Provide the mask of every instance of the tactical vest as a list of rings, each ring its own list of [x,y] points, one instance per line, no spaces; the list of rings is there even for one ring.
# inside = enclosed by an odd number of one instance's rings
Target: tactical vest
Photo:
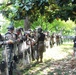
[[[5,39],[6,41],[11,40],[15,41],[16,39],[16,35],[13,33],[7,32],[5,35]],[[8,47],[13,49],[14,48],[14,44],[8,44],[10,45],[7,44]]]
[[[45,37],[45,34],[41,33],[39,33],[38,40],[39,41],[44,41]]]
[[[10,40],[8,39],[12,40],[16,40],[16,36],[15,33],[13,33],[7,32],[5,35],[5,40]]]

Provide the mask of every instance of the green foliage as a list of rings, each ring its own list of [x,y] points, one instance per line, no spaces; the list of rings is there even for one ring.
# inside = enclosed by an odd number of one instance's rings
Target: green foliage
[[[1,33],[6,33],[7,32],[7,28],[9,25],[10,23],[11,25],[11,22],[7,20],[6,20],[2,26],[1,27]],[[14,23],[12,23],[16,29],[18,27],[23,27],[24,29],[24,20],[19,20],[21,21],[14,21]]]
[[[1,7],[0,5],[0,10],[4,9],[6,5],[2,5]]]
[[[5,10],[1,13],[3,13],[3,16],[4,14],[7,18],[16,20],[20,20],[25,19],[26,15],[32,16],[31,15],[33,16],[38,14],[39,13],[42,15],[48,16],[49,17],[45,17],[49,20],[47,21],[51,23],[54,19],[59,18],[66,21],[66,19],[67,21],[69,17],[74,21],[76,17],[75,14],[76,16],[76,10],[75,12],[76,6],[75,2],[74,4],[75,0],[72,2],[72,0],[65,0],[67,1],[63,0],[50,0],[52,1],[48,0],[10,0],[11,4],[11,5],[6,4],[5,6],[4,3],[1,7],[1,10]],[[37,21],[37,16],[35,16],[35,17]],[[34,18],[33,21],[35,20]],[[8,9],[5,9],[6,8]]]
[[[58,33],[62,32],[63,35],[68,35],[69,32],[69,36],[70,35],[74,34],[73,35],[75,34],[73,29],[75,28],[75,23],[71,20],[69,19],[66,21],[60,19],[56,19],[51,23],[48,22],[45,16],[41,16],[43,17],[39,17],[38,20],[32,23],[31,28],[34,29],[39,26],[41,26],[43,30],[46,30],[51,32],[51,33],[55,32]]]
[[[6,22],[5,20],[2,26],[1,24],[1,33],[6,33],[7,31],[7,27],[8,27],[10,23],[7,19]]]
[[[46,30],[49,23],[47,23],[47,21],[45,17],[46,16],[39,16],[37,20],[38,21],[34,21],[31,26],[32,29],[34,29],[39,26],[40,26],[44,29],[42,30]]]
[[[34,8],[37,8],[37,10],[39,10],[41,14],[43,14],[44,10],[43,10],[45,8],[45,6],[47,6],[48,5],[48,0],[36,0],[36,1],[32,0],[31,1],[30,0],[26,0],[24,1],[24,0],[10,0],[11,4],[9,5],[9,4],[6,4],[6,6],[3,6],[4,4],[1,6],[1,9],[3,12],[2,13],[3,13],[3,15],[5,15],[7,18],[9,18],[9,19],[14,19],[14,20],[21,20],[21,19],[25,19],[26,15],[32,15],[33,13],[32,13],[32,9],[34,11],[36,10]],[[7,7],[8,8],[7,10],[5,9]],[[4,10],[4,11],[3,10]]]
[[[24,29],[24,20],[19,20],[21,21],[16,21],[15,20],[14,25],[17,29],[17,27],[23,27]]]
[[[14,21],[14,23],[15,27],[22,26],[23,28],[23,24],[24,26],[22,19],[23,21],[26,17],[27,14],[30,18],[31,26],[33,28],[37,28],[35,27],[40,26],[44,29],[42,30],[48,30],[60,32],[61,30],[65,30],[69,31],[71,26],[65,22],[66,21],[69,19],[67,18],[69,18],[74,21],[76,18],[76,12],[75,8],[76,10],[75,6],[76,8],[75,0],[74,1],[73,3],[72,0],[66,0],[66,3],[65,0],[10,0],[10,1],[0,6],[0,9],[4,16],[7,17],[8,20],[13,21]],[[65,20],[64,23],[63,20]],[[64,24],[64,29],[63,27]],[[69,27],[67,26],[69,25]]]
[[[69,3],[73,1],[69,0],[56,0],[56,1],[59,6],[63,6],[68,4]]]

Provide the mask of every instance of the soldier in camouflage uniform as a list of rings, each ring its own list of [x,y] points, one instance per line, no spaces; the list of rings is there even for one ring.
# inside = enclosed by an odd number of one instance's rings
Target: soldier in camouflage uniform
[[[0,33],[0,41],[1,43],[4,39],[4,38]],[[2,46],[3,45],[0,45],[0,49]]]
[[[17,28],[16,31],[16,39],[20,40],[19,41],[19,43],[17,43],[18,51],[17,50],[18,56],[19,57],[17,58],[22,59],[22,55],[23,57],[21,50],[22,44],[24,39],[22,33],[22,28]]]
[[[0,41],[1,43],[4,39],[3,35],[2,35],[0,31]],[[0,49],[2,46],[3,45],[0,45]],[[1,27],[1,26],[0,25],[0,27]]]
[[[2,54],[3,54],[3,61],[7,62],[6,63],[6,67],[7,65],[6,70],[6,75],[12,75],[13,68],[12,63],[16,62],[13,60],[13,58],[16,53],[16,52],[17,47],[16,42],[18,42],[17,38],[16,40],[16,36],[14,32],[14,27],[15,26],[11,25],[7,28],[8,30],[8,31],[5,35],[5,41],[3,41],[3,44],[6,44],[4,46],[4,50]]]
[[[44,45],[45,35],[42,31],[42,28],[38,28],[37,40],[36,38],[37,42],[37,47],[38,51],[37,62],[39,62],[39,58],[41,63],[43,58],[43,53],[45,49],[44,50]]]

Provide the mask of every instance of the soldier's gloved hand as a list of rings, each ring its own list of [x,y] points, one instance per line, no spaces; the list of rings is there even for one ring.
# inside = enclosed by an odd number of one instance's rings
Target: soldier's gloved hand
[[[8,44],[13,44],[15,42],[13,40],[9,40],[5,42]]]

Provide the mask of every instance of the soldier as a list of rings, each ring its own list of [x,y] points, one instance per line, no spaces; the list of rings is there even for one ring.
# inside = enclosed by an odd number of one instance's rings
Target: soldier
[[[16,44],[19,40],[16,39],[16,36],[14,32],[14,27],[15,26],[11,25],[7,27],[8,31],[5,35],[5,41],[3,41],[3,44],[5,44],[5,47],[3,48],[5,48],[3,52],[3,61],[6,61],[6,67],[7,65],[6,70],[6,75],[12,75],[13,73],[13,69],[15,69],[17,67],[11,65],[15,63],[15,61],[13,59],[14,55],[16,54],[17,46]],[[14,67],[15,68],[13,68],[13,67]]]
[[[73,48],[74,46],[74,56],[76,56],[76,35],[73,41],[74,43]]]
[[[37,60],[37,46],[35,38],[36,38],[36,33],[37,32],[33,31],[31,37],[31,52],[32,60],[33,62],[36,58]]]
[[[1,33],[0,31],[0,42],[4,40],[4,38],[2,34]],[[1,49],[1,44],[0,47]],[[1,26],[0,25],[0,27],[1,27]]]
[[[55,33],[53,33],[50,38],[51,42],[51,47],[55,46],[56,44],[56,38]]]
[[[42,28],[40,28],[42,27],[38,28],[37,40],[36,38],[37,42],[38,54],[37,58],[37,62],[39,62],[39,58],[41,63],[43,58],[43,53],[45,49],[44,50],[44,45],[45,35],[42,31]]]
[[[21,48],[23,41],[22,29],[21,28],[17,28],[16,31],[16,39],[20,40],[19,41],[19,43],[17,43],[18,49],[18,53],[20,60],[22,56],[21,53]]]
[[[16,39],[16,37],[14,33],[14,27],[15,26],[11,25],[7,27],[8,31],[5,35],[5,39],[6,43],[4,53],[3,53],[5,57],[4,56],[6,63],[7,61],[7,74],[10,75],[11,74],[12,75],[12,67],[11,66],[13,57],[15,53],[15,48],[14,50],[15,46],[14,48],[15,45],[13,43]],[[6,55],[5,53],[6,51]]]
[[[1,43],[4,39],[4,38],[0,33],[0,41]],[[0,49],[2,46],[3,45],[0,45]]]
[[[56,37],[56,42],[57,46],[60,45],[60,35],[57,34]]]
[[[20,50],[22,54],[22,58],[23,62],[21,63],[23,63],[23,67],[27,66],[25,67],[30,66],[31,60],[31,41],[30,32],[29,31],[25,31],[24,34],[23,38],[23,42],[21,48],[20,49],[22,50]]]

